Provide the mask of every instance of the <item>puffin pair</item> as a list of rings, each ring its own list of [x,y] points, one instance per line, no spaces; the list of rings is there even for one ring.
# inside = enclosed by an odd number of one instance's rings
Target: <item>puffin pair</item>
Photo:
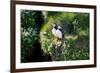
[[[64,36],[62,31],[62,27],[60,26],[55,25],[57,24],[52,24],[53,26],[52,33],[55,37],[59,39],[63,39],[63,35]]]

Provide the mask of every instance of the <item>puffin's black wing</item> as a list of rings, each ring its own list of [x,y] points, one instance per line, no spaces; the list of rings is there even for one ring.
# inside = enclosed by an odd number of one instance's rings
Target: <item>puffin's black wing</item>
[[[64,33],[62,29],[58,29],[62,32],[62,38],[64,38]]]

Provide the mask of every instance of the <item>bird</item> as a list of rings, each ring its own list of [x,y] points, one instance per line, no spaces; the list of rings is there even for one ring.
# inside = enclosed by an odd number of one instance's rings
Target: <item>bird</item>
[[[55,25],[57,24],[53,24],[52,34],[56,37],[56,38],[61,39],[63,38],[63,34],[62,27],[60,26]]]
[[[60,39],[64,38],[63,37],[62,27],[60,26],[59,25],[56,31],[56,36]]]

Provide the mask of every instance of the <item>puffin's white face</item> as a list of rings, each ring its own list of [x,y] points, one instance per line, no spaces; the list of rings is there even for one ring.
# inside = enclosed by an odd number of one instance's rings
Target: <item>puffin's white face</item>
[[[63,27],[59,26],[58,25],[58,29],[61,29]]]

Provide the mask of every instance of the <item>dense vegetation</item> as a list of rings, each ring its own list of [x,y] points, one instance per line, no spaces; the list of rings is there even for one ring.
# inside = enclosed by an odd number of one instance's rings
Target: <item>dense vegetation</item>
[[[64,12],[42,11],[25,10],[21,10],[21,62],[31,62],[48,61],[54,61],[58,60],[62,61],[67,60],[85,60],[89,59],[89,14],[87,13],[82,13],[68,12]],[[64,36],[63,40],[58,40],[53,36],[51,31],[53,27],[52,26],[53,22],[54,23],[61,26],[63,30]]]

